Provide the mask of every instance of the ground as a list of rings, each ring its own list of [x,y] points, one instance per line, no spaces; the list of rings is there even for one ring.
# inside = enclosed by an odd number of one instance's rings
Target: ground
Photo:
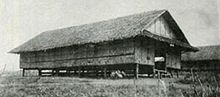
[[[67,77],[21,77],[18,72],[8,72],[1,75],[0,80],[0,97],[164,97],[199,97],[202,88],[198,85],[196,86],[197,92],[196,96],[192,90],[192,84],[181,83],[181,78],[164,78],[159,80],[155,78],[151,78],[129,79],[101,79],[89,78]],[[206,97],[216,97],[214,96],[203,96]],[[189,96],[193,94],[195,96]]]

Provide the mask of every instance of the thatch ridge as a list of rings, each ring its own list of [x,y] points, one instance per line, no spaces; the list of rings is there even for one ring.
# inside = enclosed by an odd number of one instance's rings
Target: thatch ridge
[[[220,60],[220,45],[213,45],[209,46],[200,46],[198,47],[199,51],[197,52],[189,52],[182,54],[182,61],[193,61],[208,60]]]
[[[74,26],[61,29],[46,31],[26,42],[20,46],[10,51],[12,53],[16,53],[27,52],[44,50],[62,47],[81,44],[90,43],[96,43],[106,41],[111,41],[119,39],[129,38],[134,37],[138,35],[146,28],[150,25],[150,23],[163,14],[169,11],[165,10],[159,10],[157,11],[152,11],[136,14],[123,17],[119,17],[115,19],[106,20],[94,23],[81,25],[77,26]],[[190,46],[188,43],[187,44]]]

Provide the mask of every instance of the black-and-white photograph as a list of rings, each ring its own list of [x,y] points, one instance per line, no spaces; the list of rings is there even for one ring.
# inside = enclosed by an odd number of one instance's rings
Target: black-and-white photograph
[[[219,0],[0,0],[0,97],[220,97],[220,28]]]

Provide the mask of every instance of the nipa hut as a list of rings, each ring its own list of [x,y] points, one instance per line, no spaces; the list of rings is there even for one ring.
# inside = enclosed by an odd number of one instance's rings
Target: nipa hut
[[[198,47],[199,51],[197,52],[191,52],[183,53],[182,56],[182,62],[181,69],[185,71],[192,71],[190,70],[197,71],[219,71],[220,69],[220,45],[213,45],[211,46],[202,46]]]
[[[175,21],[167,10],[158,10],[131,15],[94,23],[60,29],[49,31],[44,32],[30,40],[18,47],[10,51],[12,53],[20,54],[20,66],[23,70],[23,75],[26,70],[39,70],[39,75],[43,74],[42,70],[51,70],[50,74],[54,75],[63,73],[71,75],[74,74],[78,74],[79,76],[95,74],[97,76],[101,75],[105,77],[110,75],[112,71],[120,70],[124,72],[128,75],[134,75],[137,79],[140,74],[154,74],[158,72],[165,72],[175,70],[179,70],[180,66],[181,52],[196,51],[196,48],[191,46],[187,40],[183,33]],[[159,58],[162,57],[165,59],[162,63],[158,64],[155,62],[155,58]]]

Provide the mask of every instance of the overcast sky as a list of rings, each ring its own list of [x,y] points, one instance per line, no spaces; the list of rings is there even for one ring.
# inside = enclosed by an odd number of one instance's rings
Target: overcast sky
[[[9,54],[7,52],[25,42],[44,31],[60,28],[83,24],[105,20],[113,18],[152,10],[167,9],[171,14],[174,18],[184,33],[186,37],[193,46],[211,45],[220,44],[220,35],[219,31],[218,6],[219,2],[216,0],[0,0],[0,65],[0,70],[4,64],[7,64],[6,70],[18,70],[19,64],[19,55]]]

